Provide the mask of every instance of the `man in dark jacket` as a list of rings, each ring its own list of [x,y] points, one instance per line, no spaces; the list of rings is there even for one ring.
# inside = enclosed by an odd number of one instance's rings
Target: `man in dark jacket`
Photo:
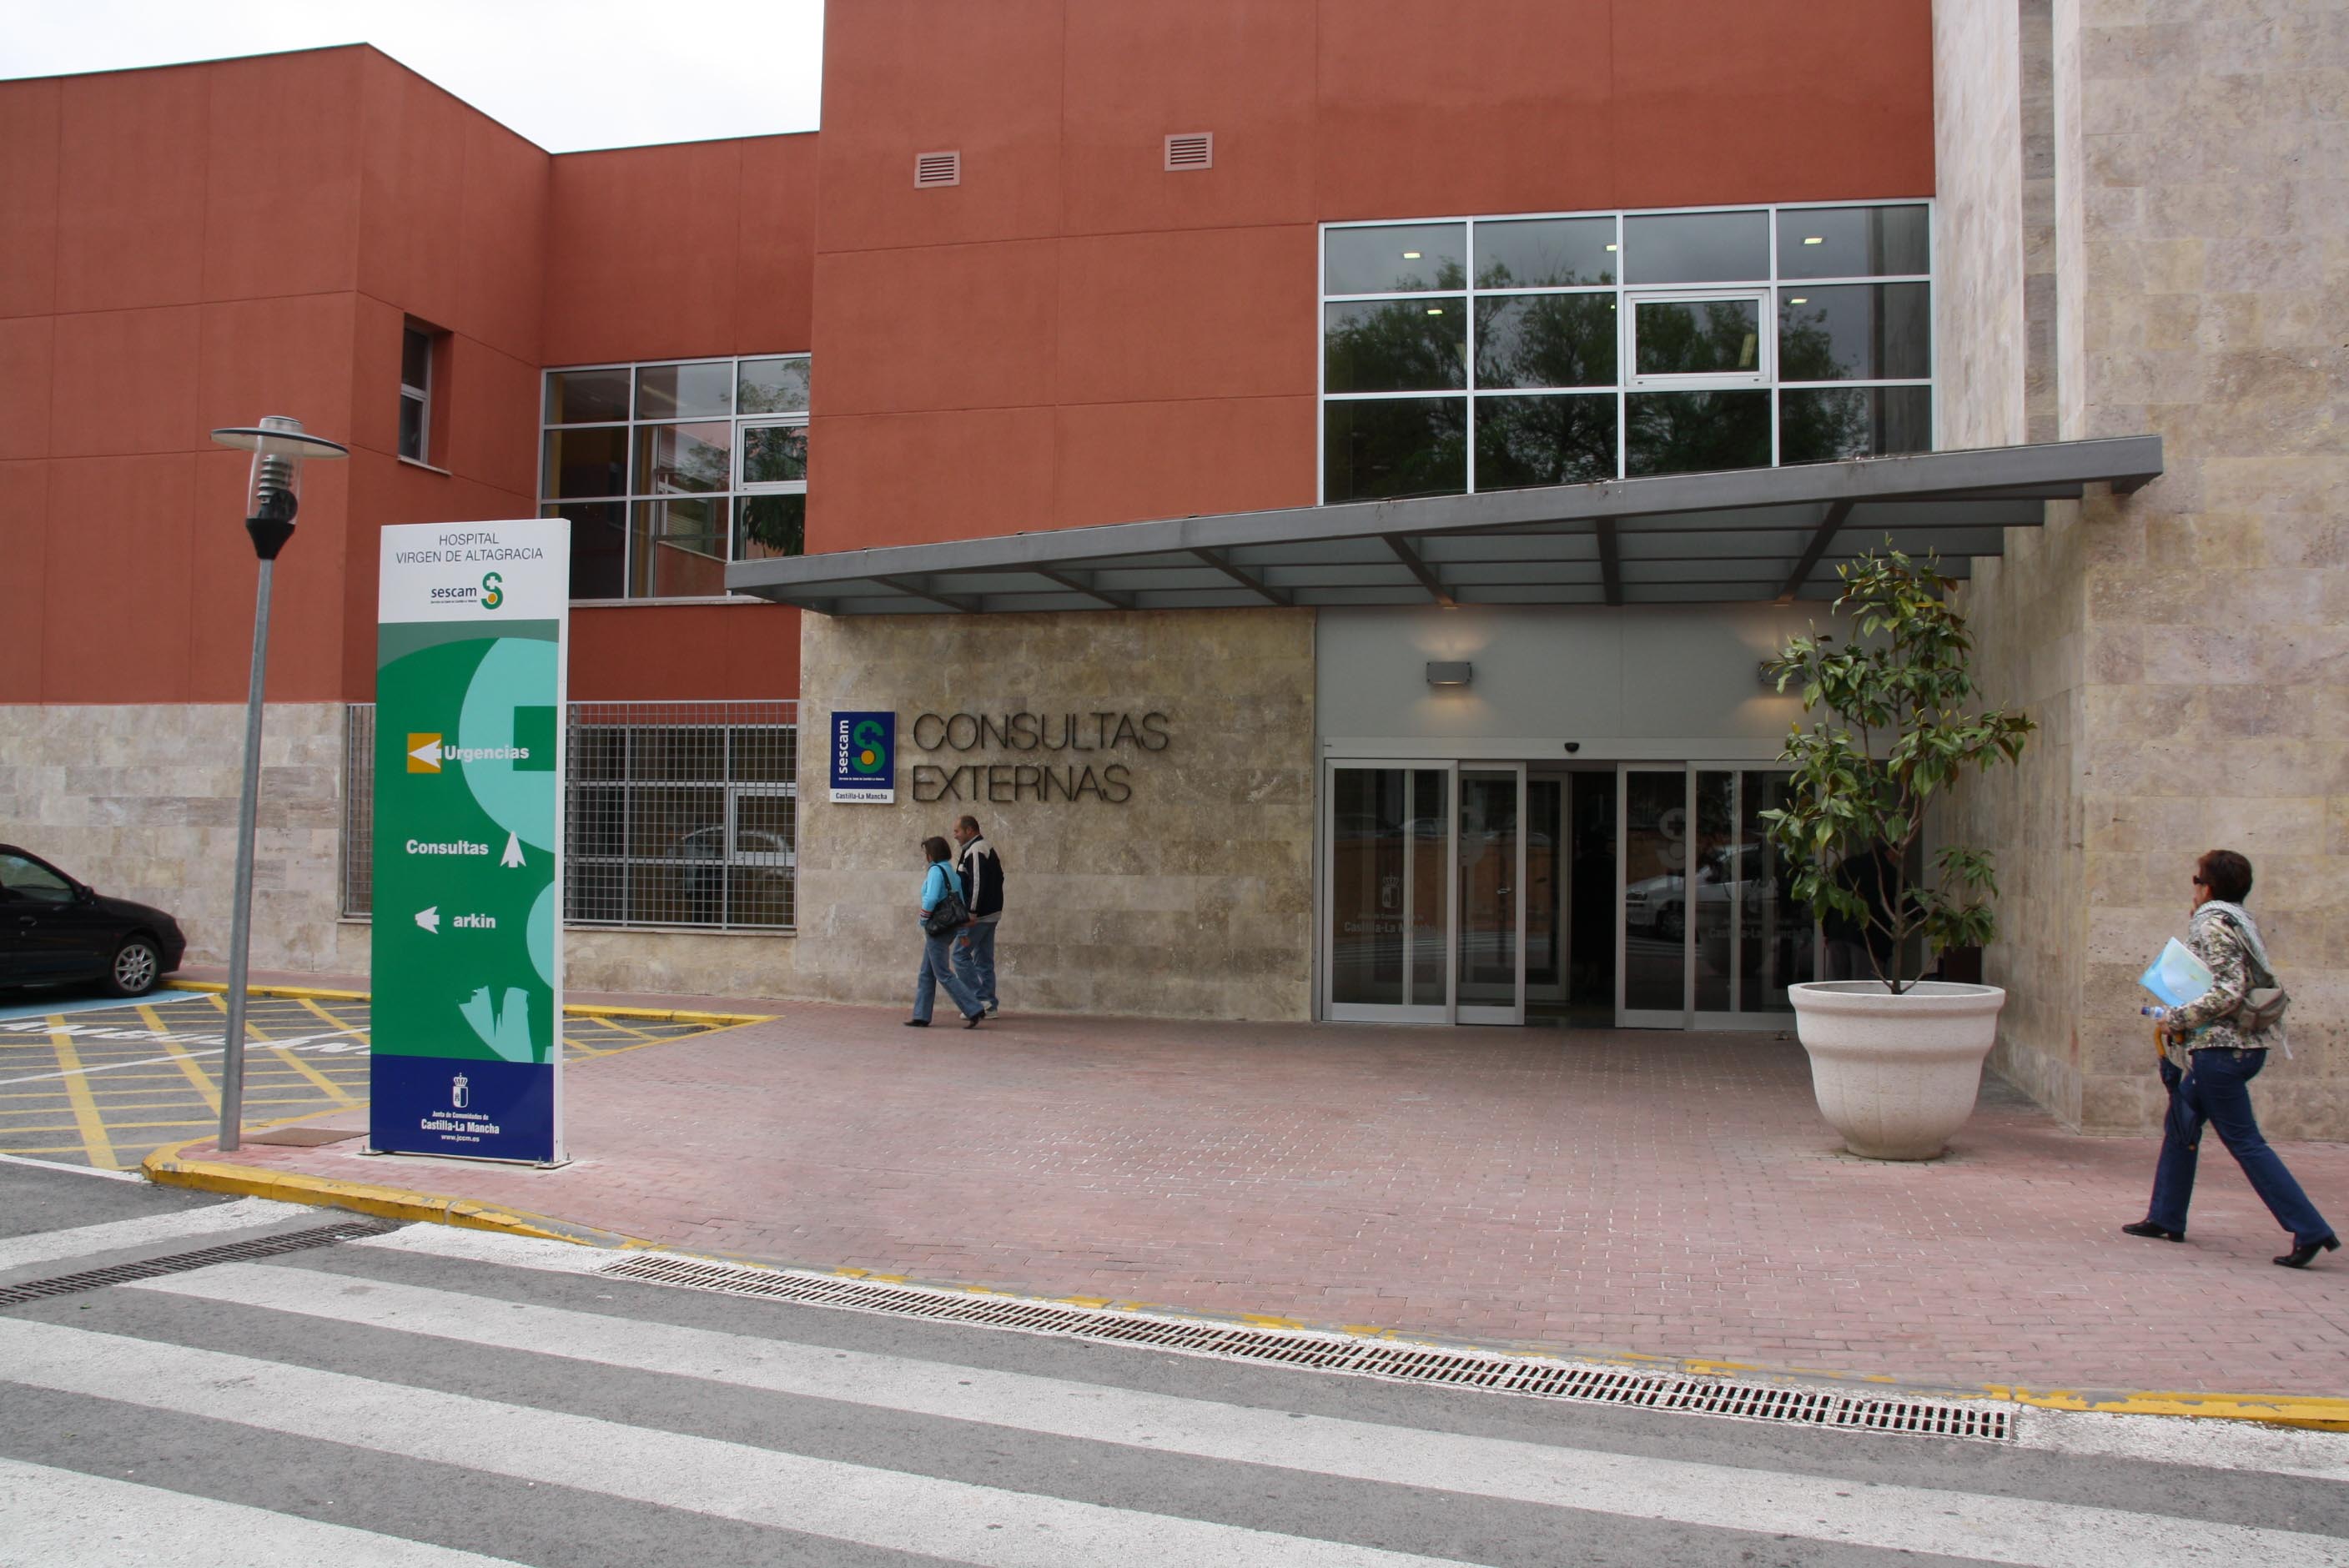
[[[1000,861],[981,833],[975,817],[964,815],[952,829],[957,847],[956,866],[973,917],[954,944],[953,963],[957,977],[976,994],[988,1016],[999,1012],[994,950],[997,926],[1003,908],[1003,880]]]

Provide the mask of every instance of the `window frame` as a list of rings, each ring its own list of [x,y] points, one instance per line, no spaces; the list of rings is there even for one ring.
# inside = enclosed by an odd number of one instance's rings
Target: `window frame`
[[[598,361],[542,367],[539,395],[537,506],[541,517],[561,516],[567,506],[617,506],[622,530],[621,597],[573,597],[573,604],[602,607],[748,602],[733,593],[674,595],[638,593],[636,540],[636,508],[643,503],[699,499],[709,500],[724,517],[722,561],[737,561],[737,502],[747,496],[806,492],[806,480],[746,485],[741,482],[741,458],[746,426],[811,423],[812,409],[750,414],[739,411],[741,368],[745,362],[777,359],[812,361],[812,352],[766,350],[735,355],[667,357],[631,361]],[[637,449],[645,432],[660,427],[727,424],[731,445],[723,486],[705,490],[654,490],[647,476],[638,472]],[[549,439],[558,432],[620,429],[626,459],[623,490],[619,493],[557,498],[550,493]],[[729,366],[732,406],[723,414],[646,418],[637,414],[645,371],[668,366]],[[553,377],[615,371],[626,375],[626,418],[554,422],[548,415]]]
[[[404,432],[395,428],[396,455],[403,460],[431,467],[432,447],[431,410],[435,362],[440,356],[446,333],[412,318],[403,321],[399,385],[399,400],[402,411],[411,402],[418,406],[419,449],[412,453],[404,449]],[[409,383],[406,375],[408,340],[411,335],[423,339],[424,384],[419,387]]]
[[[1676,286],[1623,291],[1618,311],[1619,349],[1619,386],[1624,392],[1770,388],[1775,385],[1775,289],[1767,284],[1757,285]],[[1638,370],[1639,312],[1641,305],[1708,303],[1749,302],[1755,307],[1757,367],[1752,371],[1642,374]]]
[[[1310,298],[1316,372],[1315,471],[1316,504],[1329,504],[1329,406],[1338,401],[1450,397],[1464,404],[1465,493],[1477,493],[1477,407],[1481,397],[1601,396],[1616,399],[1616,479],[1629,474],[1629,398],[1639,392],[1762,390],[1769,397],[1770,467],[1785,466],[1780,428],[1782,393],[1797,389],[1925,387],[1930,397],[1926,450],[1940,450],[1943,433],[1938,334],[1929,336],[1924,377],[1781,381],[1777,337],[1780,293],[1783,289],[1857,284],[1925,284],[1930,330],[1942,258],[1938,199],[1892,195],[1798,202],[1719,203],[1672,207],[1533,211],[1430,213],[1322,222],[1317,233],[1316,287]],[[1331,304],[1414,299],[1436,290],[1335,294],[1327,291],[1329,235],[1334,230],[1416,227],[1459,222],[1466,225],[1467,387],[1461,390],[1336,393],[1329,390],[1325,307]],[[1485,299],[1557,294],[1612,294],[1617,303],[1618,368],[1613,386],[1570,388],[1487,388],[1477,385],[1477,306]],[[1630,300],[1675,294],[1702,299],[1758,295],[1766,379],[1717,375],[1684,377],[1636,377]],[[1782,278],[1779,252],[1780,224],[1787,215],[1812,211],[1918,207],[1925,212],[1928,271],[1857,276]],[[1637,217],[1740,211],[1767,213],[1767,271],[1765,275],[1695,284],[1632,284],[1623,281],[1626,220]],[[1485,288],[1477,284],[1479,225],[1549,219],[1612,219],[1616,278],[1612,284]]]

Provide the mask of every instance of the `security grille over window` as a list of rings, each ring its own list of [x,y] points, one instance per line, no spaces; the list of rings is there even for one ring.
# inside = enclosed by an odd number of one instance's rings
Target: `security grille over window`
[[[569,763],[566,797],[567,924],[781,930],[793,926],[796,853],[796,704],[791,702],[574,703],[569,709]],[[344,854],[345,913],[366,915],[371,908],[373,706],[352,705]]]
[[[940,188],[958,185],[960,177],[959,150],[951,150],[917,154],[914,184],[916,189]]]
[[[1165,139],[1165,170],[1204,170],[1213,167],[1213,134],[1202,132],[1168,135]]]
[[[345,770],[345,831],[341,870],[341,912],[347,915],[367,915],[372,910],[372,829],[374,819],[374,752],[376,707],[372,704],[347,705]]]

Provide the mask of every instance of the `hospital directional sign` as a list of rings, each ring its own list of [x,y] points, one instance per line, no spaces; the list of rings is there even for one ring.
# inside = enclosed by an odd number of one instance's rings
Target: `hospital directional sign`
[[[563,798],[570,524],[555,519],[384,528],[379,583],[369,1150],[558,1163],[562,1159],[559,1027],[562,1009]]]

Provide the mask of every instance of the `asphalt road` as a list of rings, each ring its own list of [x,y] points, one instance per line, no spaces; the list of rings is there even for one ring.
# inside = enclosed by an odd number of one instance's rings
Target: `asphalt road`
[[[2171,1420],[2023,1412],[2009,1442],[1873,1436],[1392,1383],[695,1291],[599,1275],[614,1253],[421,1225],[248,1261],[206,1262],[184,1254],[310,1230],[344,1216],[249,1200],[208,1199],[86,1172],[0,1163],[0,1564],[357,1565],[745,1563],[1164,1564],[1168,1568],[1433,1564],[1874,1564],[1921,1559],[2107,1568],[2173,1563],[2349,1563],[2349,1436]],[[169,1273],[12,1301],[9,1287],[145,1261]]]

